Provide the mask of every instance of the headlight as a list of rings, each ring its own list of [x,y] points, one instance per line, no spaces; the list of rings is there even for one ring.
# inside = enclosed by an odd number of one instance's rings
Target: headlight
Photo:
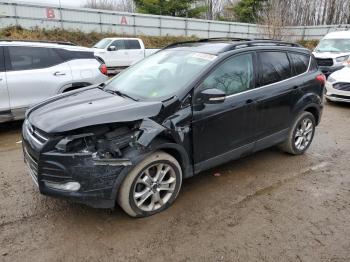
[[[338,63],[342,62],[346,62],[344,61],[348,60],[349,56],[347,55],[348,56],[344,56],[336,58],[336,62],[340,62]]]
[[[343,63],[344,66],[349,66],[350,64],[350,56],[348,55],[346,56],[339,57],[335,59],[337,63]]]

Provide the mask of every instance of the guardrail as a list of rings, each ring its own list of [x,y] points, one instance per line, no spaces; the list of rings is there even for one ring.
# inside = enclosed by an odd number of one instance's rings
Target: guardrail
[[[0,1],[0,27],[2,28],[13,25],[19,25],[24,28],[31,28],[36,27],[49,29],[60,28],[70,30],[80,30],[86,32],[107,32],[125,35],[140,35],[163,36],[167,35],[178,36],[196,36],[201,38],[222,37],[263,38],[269,37],[264,26],[253,24],[225,22],[163,16],[149,15],[80,8],[62,7],[52,4],[32,4],[15,1]],[[284,38],[291,40],[302,40],[319,39],[329,32],[350,27],[349,25],[331,25],[333,26],[288,27],[283,29]]]

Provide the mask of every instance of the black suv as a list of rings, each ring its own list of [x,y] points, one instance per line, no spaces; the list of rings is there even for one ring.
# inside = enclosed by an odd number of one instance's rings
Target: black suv
[[[23,145],[25,160],[29,168],[29,172],[42,194],[67,198],[99,208],[113,208],[117,202],[130,216],[137,217],[149,216],[165,209],[173,203],[179,192],[183,180],[202,171],[275,145],[280,145],[286,152],[296,155],[303,154],[309,147],[322,114],[325,77],[318,69],[315,60],[310,51],[296,44],[266,40],[232,40],[208,39],[199,41],[174,44],[145,59],[102,85],[89,87],[51,98],[28,111],[23,127]]]

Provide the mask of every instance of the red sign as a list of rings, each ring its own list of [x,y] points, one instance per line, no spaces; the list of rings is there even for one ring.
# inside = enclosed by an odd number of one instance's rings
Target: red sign
[[[54,19],[55,17],[55,13],[54,9],[50,8],[46,8],[46,15],[48,19]]]
[[[124,15],[121,19],[121,20],[120,24],[123,25],[127,25],[128,24],[127,20],[125,16]]]

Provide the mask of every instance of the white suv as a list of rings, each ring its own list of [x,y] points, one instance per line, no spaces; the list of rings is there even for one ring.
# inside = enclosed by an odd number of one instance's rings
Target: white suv
[[[15,41],[5,40],[0,42],[0,123],[12,120],[23,119],[26,110],[33,105],[54,95],[90,85],[102,83],[108,79],[106,66],[96,59],[92,49],[75,46],[71,43],[55,42],[43,42]]]

